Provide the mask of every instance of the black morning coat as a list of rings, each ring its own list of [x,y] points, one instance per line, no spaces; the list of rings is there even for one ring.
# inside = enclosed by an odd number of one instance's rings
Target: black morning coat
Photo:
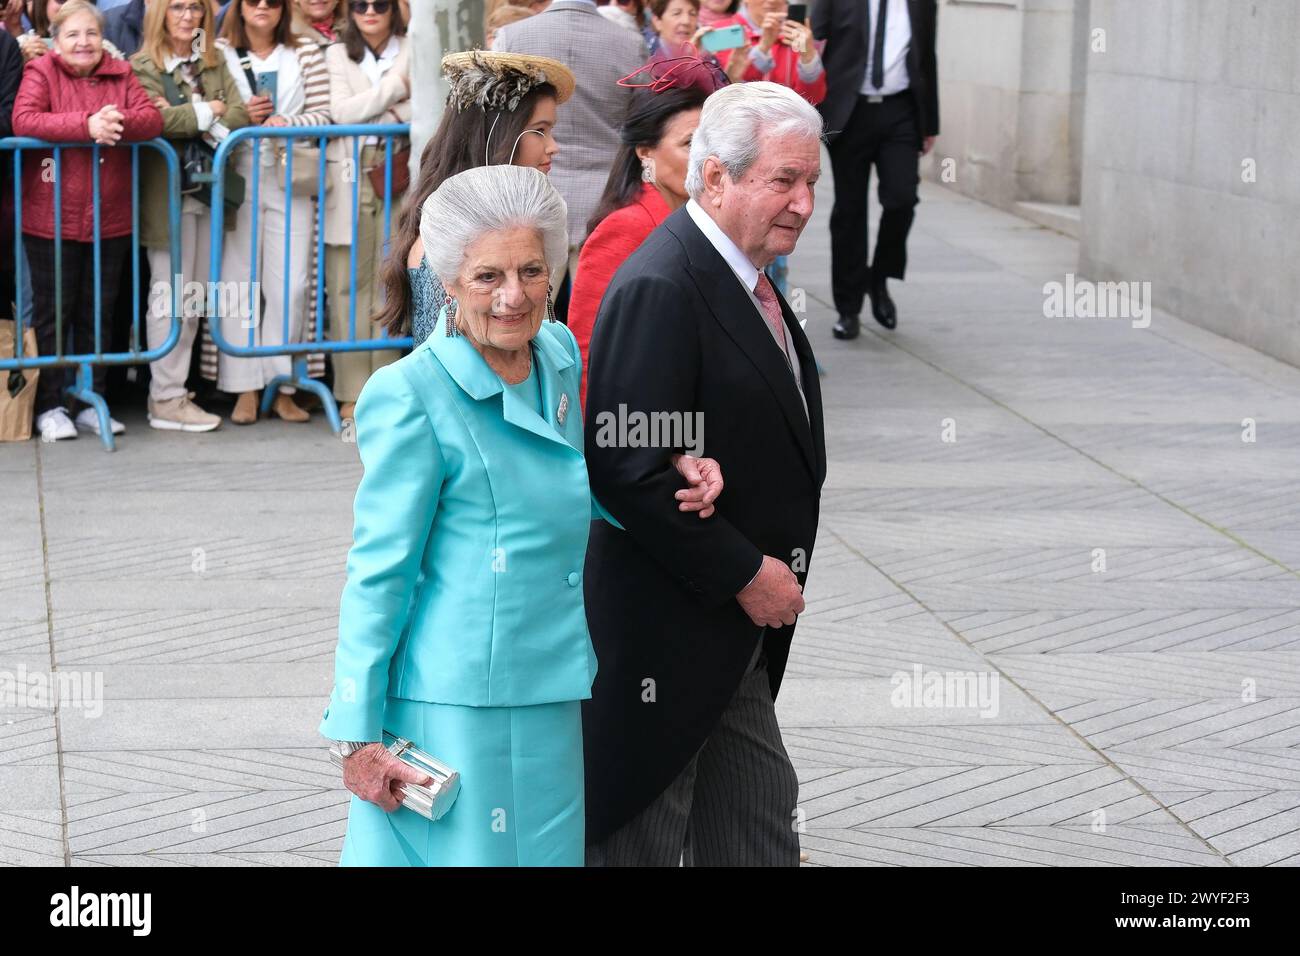
[[[874,17],[880,0],[816,0],[812,10],[812,27],[815,39],[827,41],[821,55],[827,75],[827,96],[818,107],[824,118],[827,136],[832,138],[844,129],[856,103],[865,73],[869,46],[874,37]],[[936,136],[939,131],[939,114],[936,47],[937,7],[935,0],[908,0],[912,38],[906,57],[910,93],[917,109],[917,129],[919,137]]]
[[[599,842],[639,813],[670,784],[706,740],[739,684],[762,634],[735,600],[769,554],[787,562],[804,584],[816,534],[826,459],[818,372],[809,342],[784,297],[779,301],[801,365],[807,415],[786,359],[735,274],[682,207],[668,217],[620,267],[602,299],[591,342],[584,442],[592,492],[627,530],[594,521],[584,568],[586,612],[599,667],[591,699],[583,703],[588,843]],[[602,439],[602,415],[621,415],[631,423],[635,412],[701,413],[704,455],[720,462],[725,487],[711,518],[679,512],[673,494],[685,484],[668,461],[672,448],[611,446]],[[780,687],[794,629],[787,625],[763,635],[773,697]]]

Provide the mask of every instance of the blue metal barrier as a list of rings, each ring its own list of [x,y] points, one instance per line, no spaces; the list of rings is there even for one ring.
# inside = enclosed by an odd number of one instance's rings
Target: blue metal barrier
[[[139,149],[148,147],[161,153],[167,165],[169,185],[170,254],[173,274],[180,272],[180,166],[172,145],[162,138],[107,147],[92,143],[59,143],[24,137],[0,138],[0,149],[13,152],[14,247],[16,344],[14,358],[0,358],[0,372],[14,369],[78,367],[75,383],[66,388],[66,393],[96,409],[102,442],[109,452],[115,448],[106,401],[93,390],[92,365],[140,364],[154,361],[171,351],[180,337],[181,289],[172,289],[171,328],[165,341],[155,349],[140,348],[139,189]],[[54,355],[23,355],[24,328],[22,279],[25,256],[22,229],[22,153],[26,150],[51,150],[53,154],[56,351]],[[101,293],[100,150],[130,148],[132,167],[132,323],[130,349],[125,352],[104,352]],[[65,149],[91,149],[93,219],[94,321],[94,349],[86,349],[84,342],[72,343],[78,351],[67,354],[63,323],[62,265],[63,261],[62,216],[62,153]]]
[[[212,336],[218,348],[229,355],[248,357],[288,355],[294,357],[292,374],[275,376],[263,390],[261,413],[267,414],[281,385],[307,390],[318,396],[335,433],[343,430],[335,399],[323,383],[308,377],[307,356],[312,353],[362,351],[408,348],[412,343],[410,336],[357,339],[357,242],[361,177],[366,174],[361,165],[363,137],[377,137],[385,143],[384,165],[383,228],[385,252],[391,232],[393,197],[391,193],[395,139],[410,137],[410,124],[356,124],[291,127],[246,126],[228,134],[216,151],[211,178],[212,202],[210,279],[221,275],[225,226],[225,176],[239,146],[251,141],[251,181],[246,183],[245,202],[251,202],[251,287],[256,290],[259,255],[257,220],[262,168],[275,169],[262,159],[263,139],[286,141],[284,183],[293,183],[294,142],[306,141],[318,145],[316,196],[297,197],[297,201],[318,202],[320,211],[316,241],[317,285],[315,304],[316,334],[314,339],[292,343],[288,308],[281,317],[283,345],[256,345],[258,323],[249,323],[246,343],[229,342],[223,334],[214,286],[210,284],[207,312]],[[336,340],[327,338],[328,317],[325,313],[325,241],[326,149],[330,138],[351,137],[351,234],[349,268],[348,338]],[[284,302],[288,303],[291,270],[293,189],[285,188]],[[262,312],[254,301],[253,314]],[[368,323],[369,315],[359,317]]]

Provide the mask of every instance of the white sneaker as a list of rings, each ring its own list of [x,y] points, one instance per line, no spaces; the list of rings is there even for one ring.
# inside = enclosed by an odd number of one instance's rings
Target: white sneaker
[[[97,435],[100,435],[100,424],[98,415],[93,407],[86,407],[75,417],[75,423],[78,428],[90,431]],[[124,433],[125,429],[124,425],[110,416],[110,424],[112,435],[118,435]]]
[[[63,407],[56,407],[40,414],[35,421],[36,429],[42,441],[50,442],[59,440],[74,439],[78,437],[76,428]]]

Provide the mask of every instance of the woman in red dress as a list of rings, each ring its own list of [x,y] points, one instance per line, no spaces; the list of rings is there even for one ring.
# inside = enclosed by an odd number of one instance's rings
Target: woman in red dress
[[[582,352],[583,368],[580,396],[584,408],[589,345],[600,302],[616,270],[652,231],[673,211],[686,203],[685,177],[691,138],[707,95],[726,81],[712,68],[705,68],[697,58],[683,57],[651,63],[654,83],[637,91],[621,131],[622,143],[600,202],[588,225],[588,235],[579,257],[569,305],[568,322]]]

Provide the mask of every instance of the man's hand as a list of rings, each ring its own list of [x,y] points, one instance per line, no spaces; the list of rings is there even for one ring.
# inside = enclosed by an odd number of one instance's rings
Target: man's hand
[[[390,813],[399,808],[404,793],[403,783],[426,785],[432,783],[432,778],[418,771],[395,757],[378,741],[360,749],[344,759],[343,777],[346,788],[363,799],[373,803]]]
[[[775,628],[794,624],[797,616],[806,608],[802,592],[795,575],[785,563],[774,557],[765,555],[759,571],[754,580],[735,597],[755,625]]]
[[[207,101],[208,105],[211,109],[214,119],[219,119],[223,117],[227,109],[227,105],[224,101],[218,100]]]
[[[101,145],[111,146],[116,144],[121,138],[124,128],[124,115],[112,104],[108,104],[95,113],[88,117],[87,126],[90,139]]]
[[[701,458],[675,453],[670,459],[674,468],[690,483],[690,487],[676,492],[675,497],[679,504],[679,511],[697,511],[700,518],[708,518],[715,512],[713,503],[723,490],[724,483],[719,463],[709,458]]]
[[[936,136],[928,136],[923,138],[923,144],[919,154],[923,156],[928,154],[931,150],[937,138]]]

